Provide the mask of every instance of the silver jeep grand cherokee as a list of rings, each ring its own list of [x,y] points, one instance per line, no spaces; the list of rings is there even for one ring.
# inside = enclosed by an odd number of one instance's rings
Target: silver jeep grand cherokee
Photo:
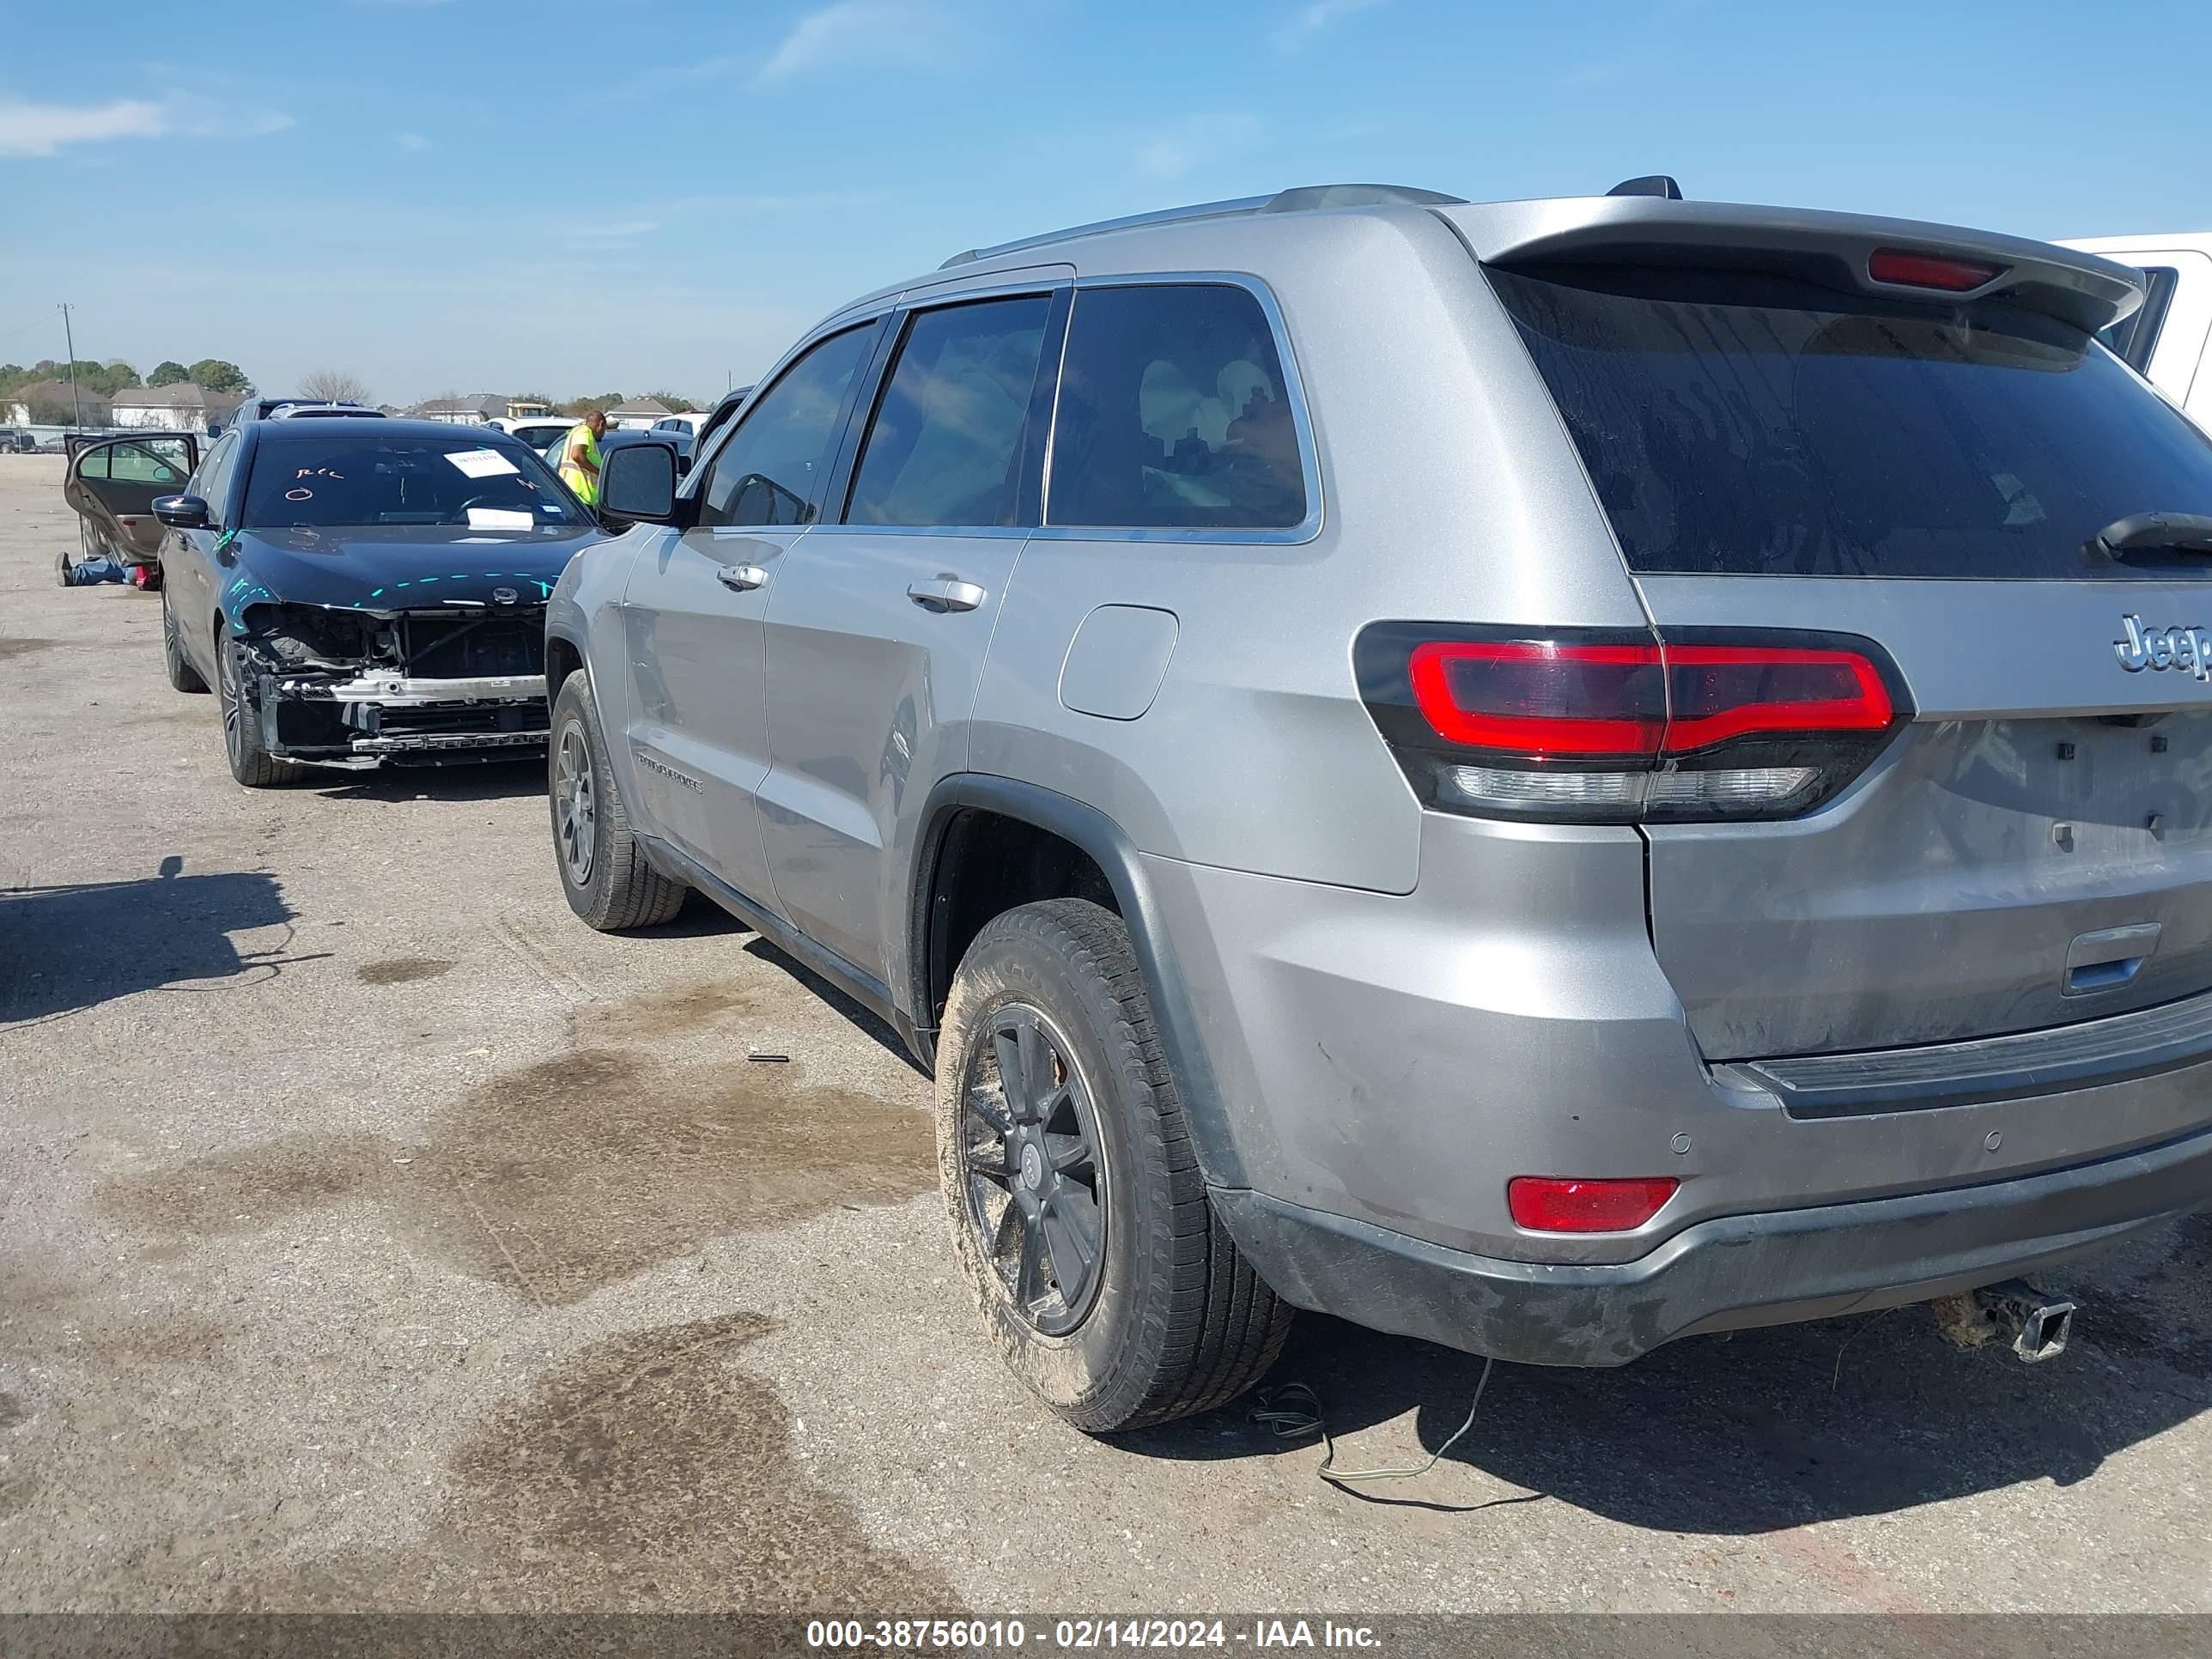
[[[1988,1285],[2212,1199],[2212,446],[2091,337],[2139,302],[2131,272],[2057,247],[1936,225],[1629,194],[1477,205],[1413,189],[1337,185],[1185,210],[983,250],[845,307],[804,338],[684,480],[654,446],[610,457],[605,506],[633,526],[571,562],[549,611],[552,825],[569,902],[596,928],[649,925],[702,891],[882,1014],[934,1073],[943,1189],[958,1258],[1012,1367],[1071,1423],[1106,1432],[1221,1404],[1269,1364],[1297,1306],[1518,1362],[1613,1366],[1680,1335],[1872,1309]]]

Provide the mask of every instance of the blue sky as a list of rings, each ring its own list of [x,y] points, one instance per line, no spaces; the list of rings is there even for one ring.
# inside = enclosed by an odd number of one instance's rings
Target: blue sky
[[[0,362],[62,356],[56,301],[75,304],[79,353],[151,368],[161,356],[234,358],[268,391],[320,367],[350,371],[387,401],[457,391],[678,391],[700,398],[758,373],[817,315],[968,246],[1146,208],[1346,179],[1419,184],[1476,198],[1593,192],[1635,173],[1671,171],[1692,194],[1955,220],[2039,237],[2212,228],[2212,6],[1902,3],[1799,6],[1766,0],[1496,6],[1423,0],[736,0],[720,5],[628,0],[227,0],[213,5],[23,3],[0,15]]]

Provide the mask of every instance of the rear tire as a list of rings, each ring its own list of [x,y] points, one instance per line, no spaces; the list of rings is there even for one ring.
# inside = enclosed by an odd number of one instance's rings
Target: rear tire
[[[294,781],[300,773],[297,763],[271,756],[264,741],[258,706],[245,694],[243,650],[229,635],[227,624],[218,617],[214,630],[220,679],[218,692],[227,757],[234,780],[249,788],[275,787]]]
[[[1225,1405],[1253,1385],[1276,1359],[1293,1314],[1243,1258],[1212,1210],[1126,927],[1114,913],[1087,901],[1057,898],[1002,913],[979,933],[957,971],[939,1036],[935,1094],[941,1185],[957,1256],[1002,1355],[1030,1389],[1072,1425],[1097,1435],[1142,1427]]]
[[[653,869],[630,829],[625,805],[612,775],[587,673],[580,671],[568,675],[555,698],[548,749],[549,802],[556,866],[570,908],[587,925],[600,932],[616,932],[666,923],[680,912],[690,890]]]
[[[204,679],[185,656],[179,636],[176,620],[165,587],[161,592],[161,621],[162,643],[167,681],[173,689],[180,692],[204,694],[209,689]]]

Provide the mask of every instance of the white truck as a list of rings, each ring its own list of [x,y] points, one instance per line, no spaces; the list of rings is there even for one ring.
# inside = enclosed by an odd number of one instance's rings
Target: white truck
[[[2103,331],[2099,337],[2200,426],[2212,432],[2212,233],[2186,233],[2074,240],[2061,245],[2096,254],[2140,270],[2146,278],[2146,301],[2135,313]]]

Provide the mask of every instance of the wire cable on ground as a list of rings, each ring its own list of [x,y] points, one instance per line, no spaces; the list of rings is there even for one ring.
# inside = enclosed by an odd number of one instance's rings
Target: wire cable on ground
[[[1316,1391],[1304,1383],[1291,1382],[1259,1393],[1248,1420],[1268,1430],[1279,1440],[1299,1440],[1317,1433],[1326,1453],[1316,1473],[1321,1480],[1359,1496],[1355,1488],[1364,1483],[1411,1480],[1428,1474],[1469,1431],[1474,1423],[1495,1361],[1486,1356],[1467,1416],[1455,1431],[1424,1462],[1415,1468],[1343,1469],[1335,1468],[1336,1449]]]

